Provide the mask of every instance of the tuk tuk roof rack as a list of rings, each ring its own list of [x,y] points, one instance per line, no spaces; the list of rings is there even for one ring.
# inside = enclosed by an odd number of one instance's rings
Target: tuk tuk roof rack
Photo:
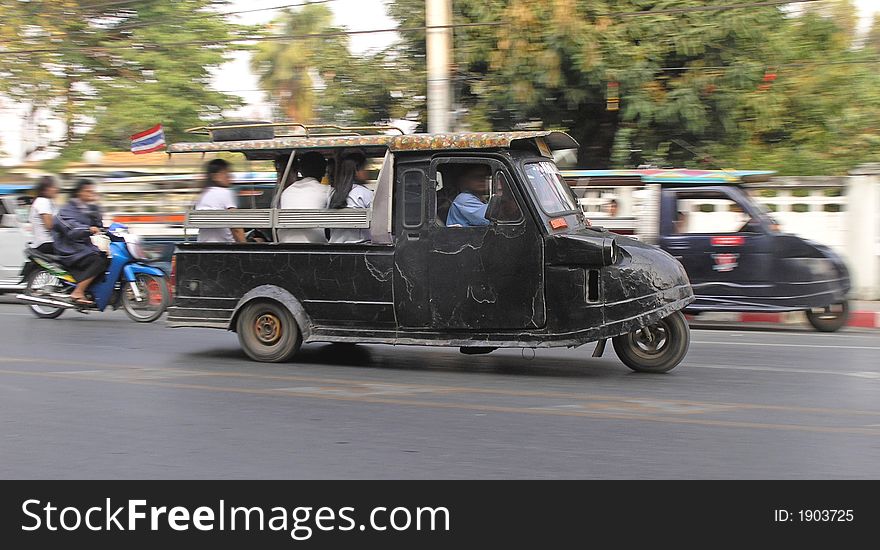
[[[285,133],[275,137],[312,137],[312,135],[329,136],[385,135],[386,132],[395,131],[404,136],[404,131],[398,127],[390,125],[364,126],[354,126],[350,127],[328,124],[309,125],[293,122],[267,122],[251,123],[244,122],[240,123],[211,126],[201,126],[184,130],[188,133],[212,136],[217,131],[251,129],[300,128],[305,133]]]
[[[168,153],[245,152],[249,158],[269,158],[278,152],[305,149],[369,148],[387,150],[394,152],[509,148],[514,142],[528,140],[542,141],[548,150],[575,149],[579,147],[577,141],[564,132],[554,131],[517,131],[507,132],[432,134],[386,135],[337,135],[317,134],[309,136],[281,136],[270,139],[258,139],[171,144],[167,149]],[[214,129],[230,129],[229,125]]]

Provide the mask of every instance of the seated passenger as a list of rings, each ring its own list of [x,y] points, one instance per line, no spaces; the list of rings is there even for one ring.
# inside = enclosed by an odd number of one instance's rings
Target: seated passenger
[[[355,208],[370,208],[373,200],[373,192],[364,185],[368,179],[366,168],[366,157],[355,153],[344,158],[340,166],[338,177],[334,180],[328,206],[329,209]],[[353,243],[366,242],[370,240],[370,233],[368,229],[352,229],[339,228],[331,229],[329,243]]]
[[[281,195],[280,208],[285,210],[322,209],[326,208],[330,191],[330,186],[320,183],[326,172],[327,162],[322,154],[315,152],[309,152],[302,156],[299,163],[300,171],[302,178],[288,185]],[[279,242],[288,243],[327,243],[324,229],[281,229],[277,230]],[[288,179],[295,177],[292,173]]]
[[[106,271],[109,261],[107,255],[92,243],[91,236],[101,233],[103,229],[102,216],[97,205],[97,195],[94,182],[87,179],[79,179],[76,184],[72,197],[59,211],[54,220],[51,229],[56,253],[60,262],[76,281],[77,285],[70,295],[71,300],[78,306],[91,306],[95,303],[86,297],[85,293],[93,282]]]
[[[37,185],[35,190],[37,195],[30,208],[29,218],[32,228],[33,239],[29,245],[45,254],[54,254],[54,248],[51,233],[53,218],[57,211],[54,201],[60,191],[58,185],[53,176],[44,176]]]
[[[466,169],[459,180],[459,186],[460,192],[455,198],[450,206],[446,222],[447,227],[490,226],[490,221],[485,218],[487,206],[478,195],[487,192],[487,179],[490,175],[488,166],[482,165],[475,165]]]
[[[220,159],[215,159],[207,163],[203,190],[196,202],[193,210],[233,210],[237,208],[237,196],[231,188],[232,183],[230,165],[227,161]],[[244,231],[240,228],[200,228],[198,234],[198,242],[223,242],[227,243],[240,242],[245,242]]]

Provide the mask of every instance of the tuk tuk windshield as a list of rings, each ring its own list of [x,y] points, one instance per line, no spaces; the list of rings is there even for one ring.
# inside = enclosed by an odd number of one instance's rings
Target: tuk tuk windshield
[[[554,163],[547,161],[526,163],[524,167],[529,184],[545,213],[552,216],[562,214],[579,212],[579,208],[567,185]]]

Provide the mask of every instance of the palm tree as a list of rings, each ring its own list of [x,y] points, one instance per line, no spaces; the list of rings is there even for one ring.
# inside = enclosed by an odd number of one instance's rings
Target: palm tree
[[[288,120],[304,123],[312,122],[314,117],[314,107],[315,89],[323,74],[331,74],[349,61],[348,38],[342,34],[334,36],[325,36],[305,39],[297,38],[289,40],[269,39],[259,44],[251,61],[252,68],[259,76],[259,85],[280,109]],[[278,17],[270,27],[280,36],[300,37],[304,35],[338,33],[342,30],[332,25],[333,13],[327,6],[313,4],[304,6],[298,10],[288,10]]]

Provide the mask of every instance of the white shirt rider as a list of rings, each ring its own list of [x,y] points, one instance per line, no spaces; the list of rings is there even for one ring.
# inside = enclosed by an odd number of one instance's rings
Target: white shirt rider
[[[205,189],[200,196],[195,206],[195,210],[225,210],[237,208],[237,200],[235,192],[229,187],[212,186]],[[198,242],[223,242],[230,243],[235,242],[232,232],[229,228],[200,228],[198,235]]]
[[[52,242],[51,234],[44,224],[42,216],[46,214],[53,216],[57,213],[57,209],[51,200],[46,197],[37,197],[32,204],[29,213],[29,221],[32,228],[33,238],[30,246],[35,249],[43,244]]]
[[[291,184],[283,191],[280,201],[280,208],[284,210],[321,209],[326,208],[331,186],[323,184],[313,177],[306,177]],[[279,243],[328,243],[323,229],[277,229]]]
[[[362,229],[340,228],[340,229],[330,229],[330,243],[356,243],[369,241],[371,237],[369,229]],[[361,184],[355,183],[352,187],[346,201],[346,208],[362,208],[366,209],[371,208],[373,197],[373,191]],[[328,199],[326,208],[329,208],[329,203],[332,198],[332,194]]]

